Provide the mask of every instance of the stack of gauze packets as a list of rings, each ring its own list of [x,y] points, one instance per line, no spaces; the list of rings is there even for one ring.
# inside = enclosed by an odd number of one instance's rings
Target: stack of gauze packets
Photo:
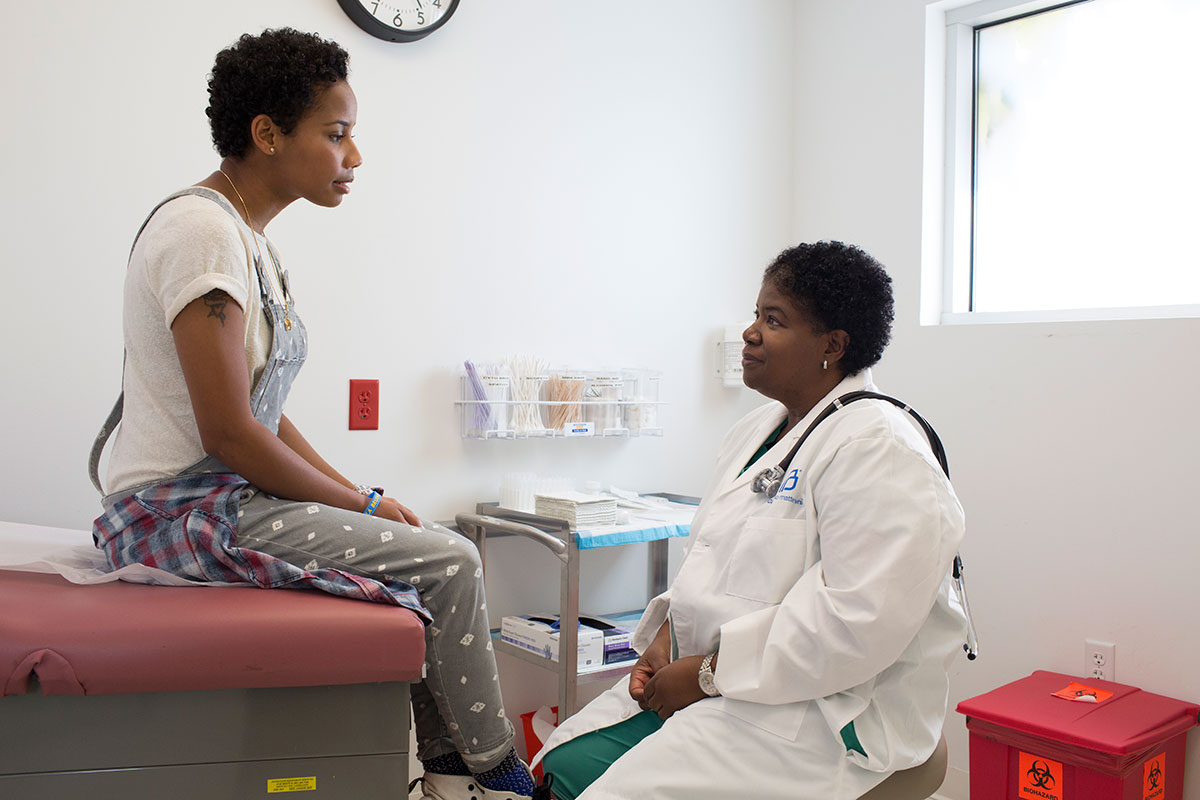
[[[584,529],[615,524],[617,507],[615,498],[605,497],[573,491],[564,491],[551,494],[535,494],[535,514],[567,521],[572,529]]]

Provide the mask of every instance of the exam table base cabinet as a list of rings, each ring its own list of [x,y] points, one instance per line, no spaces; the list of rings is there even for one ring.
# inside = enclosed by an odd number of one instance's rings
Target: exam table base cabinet
[[[150,586],[118,581],[79,585],[53,574],[0,570],[0,800],[57,800],[78,796],[96,800],[209,800],[287,795],[322,800],[382,800],[402,796],[407,788],[410,682],[420,680],[425,653],[423,623],[408,609],[341,598],[309,590]]]
[[[171,798],[177,800],[267,797],[269,782],[292,778],[290,786],[315,788],[284,795],[325,800],[350,800],[400,796],[408,771],[408,683],[391,683],[88,696],[43,695],[37,691],[0,700],[0,799],[54,800],[80,795],[91,800],[130,800],[134,798]]]

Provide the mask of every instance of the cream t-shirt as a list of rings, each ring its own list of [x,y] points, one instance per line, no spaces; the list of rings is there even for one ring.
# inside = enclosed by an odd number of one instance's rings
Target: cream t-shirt
[[[252,234],[225,198],[213,192],[220,204],[207,196],[186,195],[169,201],[154,214],[137,241],[130,258],[124,288],[123,328],[126,353],[123,382],[124,396],[123,419],[116,432],[104,489],[109,494],[174,476],[205,456],[170,327],[177,315],[189,303],[217,288],[225,292],[243,310],[245,353],[252,387],[265,367],[273,337],[263,312],[258,282],[253,265],[255,249]]]

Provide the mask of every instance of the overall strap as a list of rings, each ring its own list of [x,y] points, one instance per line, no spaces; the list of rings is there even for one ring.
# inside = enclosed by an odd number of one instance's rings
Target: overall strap
[[[95,439],[89,457],[88,464],[89,476],[93,485],[102,496],[104,491],[100,481],[98,472],[100,459],[105,445],[123,416],[123,391],[122,391]]]
[[[98,473],[100,460],[105,446],[123,416],[123,405],[124,395],[122,390],[95,439],[88,460],[89,476],[93,485],[100,494],[104,494]],[[204,197],[215,202],[240,222],[236,212],[227,203],[221,202],[222,196],[217,192],[206,187],[192,186],[171,194],[158,203],[147,216],[139,228],[131,246],[130,259],[141,235],[153,216],[165,204],[180,197],[192,195]],[[122,376],[124,372],[124,357],[123,359]]]
[[[198,186],[192,186],[172,193],[158,203],[147,216],[139,228],[131,246],[129,257],[131,257],[134,249],[146,226],[161,207],[171,201],[181,197],[194,195],[206,198],[216,203],[236,220],[241,223],[240,217],[228,202],[221,202],[225,199],[220,193],[210,188]]]

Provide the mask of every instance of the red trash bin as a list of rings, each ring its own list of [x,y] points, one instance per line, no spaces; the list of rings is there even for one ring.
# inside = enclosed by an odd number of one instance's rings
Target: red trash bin
[[[527,764],[539,752],[544,744],[534,731],[533,724],[533,718],[538,710],[534,710],[520,715],[521,716],[526,745],[526,760]],[[531,771],[539,781],[544,775],[540,764]],[[555,726],[558,722],[558,705],[549,707],[555,718]]]
[[[1186,733],[1197,723],[1200,705],[1146,692],[1131,686],[1036,670],[1032,675],[958,704],[957,711],[965,715],[970,741],[970,795],[972,800],[1182,800]]]

